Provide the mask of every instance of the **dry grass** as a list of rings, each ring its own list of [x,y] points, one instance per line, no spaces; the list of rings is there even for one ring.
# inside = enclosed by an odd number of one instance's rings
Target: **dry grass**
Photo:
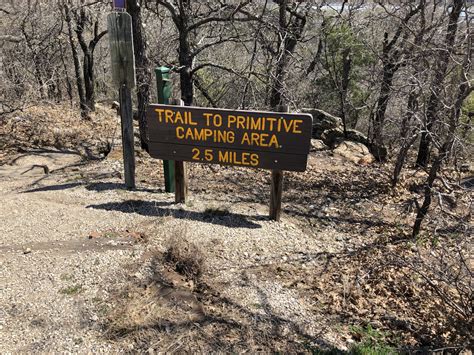
[[[41,105],[29,107],[7,116],[0,128],[0,134],[4,134],[5,139],[2,143],[2,149],[35,148],[53,147],[60,150],[70,150],[79,151],[85,155],[95,154],[99,155],[110,150],[110,145],[118,131],[117,127],[119,122],[114,111],[98,104],[96,111],[91,117],[91,121],[82,119],[77,109],[65,104],[57,105]]]
[[[245,308],[224,297],[220,293],[221,286],[212,284],[205,274],[205,254],[200,248],[186,240],[186,231],[180,230],[168,239],[165,253],[154,252],[144,264],[132,268],[130,276],[137,268],[150,272],[145,281],[131,276],[126,287],[104,302],[108,309],[103,322],[106,338],[133,352],[151,351],[166,352],[260,352],[305,352],[314,340],[302,332],[298,325],[283,319],[271,313],[267,314]]]
[[[203,251],[196,245],[186,239],[186,231],[182,232],[178,232],[168,240],[167,248],[163,256],[164,263],[170,265],[173,270],[183,275],[189,280],[197,282],[205,270],[205,256]]]

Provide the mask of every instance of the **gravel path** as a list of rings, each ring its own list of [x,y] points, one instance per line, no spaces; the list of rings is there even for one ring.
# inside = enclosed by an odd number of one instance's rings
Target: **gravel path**
[[[292,218],[286,215],[281,223],[270,222],[266,217],[267,206],[257,203],[227,204],[225,213],[216,215],[205,212],[210,205],[197,196],[187,205],[173,205],[173,195],[150,189],[131,192],[122,189],[117,175],[121,165],[107,160],[84,164],[77,155],[46,152],[22,156],[8,165],[0,167],[1,218],[0,233],[0,352],[60,351],[83,352],[121,351],[125,345],[107,340],[101,326],[101,305],[114,292],[125,286],[128,274],[134,270],[132,265],[146,261],[146,252],[154,249],[163,250],[165,241],[177,232],[207,251],[208,276],[217,285],[229,285],[222,289],[222,295],[255,313],[270,314],[301,325],[308,335],[315,336],[321,327],[321,321],[312,317],[305,303],[293,292],[286,289],[278,279],[260,281],[247,269],[265,264],[290,262],[295,255],[320,252],[324,247],[324,238],[308,238]],[[134,237],[139,234],[147,234],[148,243],[137,242]],[[33,165],[47,165],[52,172],[46,176],[41,166],[30,169]]]

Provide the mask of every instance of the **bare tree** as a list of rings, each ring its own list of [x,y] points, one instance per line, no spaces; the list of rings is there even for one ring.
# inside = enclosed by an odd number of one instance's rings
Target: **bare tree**
[[[446,79],[446,73],[449,65],[452,59],[451,55],[455,50],[455,43],[459,17],[465,4],[464,0],[453,0],[449,20],[445,41],[445,45],[449,45],[441,54],[437,61],[435,69],[434,80],[431,87],[431,94],[427,105],[426,122],[427,124],[425,128],[431,130],[435,121],[429,120],[439,120],[441,116],[438,111],[432,111],[440,108],[441,104],[448,109],[442,111],[447,119],[445,123],[447,129],[438,131],[438,140],[433,139],[433,137],[429,138],[429,144],[435,144],[438,149],[438,153],[433,160],[424,189],[422,205],[418,209],[416,219],[413,228],[413,236],[417,236],[420,232],[422,223],[429,210],[432,200],[434,185],[443,164],[450,155],[455,142],[460,119],[462,106],[464,101],[473,90],[470,76],[472,65],[472,44],[470,40],[469,23],[467,25],[466,35],[462,39],[465,49],[463,52],[465,53],[463,63],[457,65],[459,74],[454,74],[452,87],[455,88],[453,97],[447,94],[441,96],[443,89],[441,86]],[[422,163],[428,163],[424,161],[427,152],[422,134],[421,147],[424,147],[421,153]],[[420,164],[420,152],[416,163]],[[441,102],[433,103],[434,97]],[[430,126],[428,128],[428,122],[432,122]],[[429,136],[425,135],[425,139]]]
[[[443,89],[443,84],[446,78],[451,57],[454,51],[454,45],[458,28],[458,23],[462,9],[465,4],[465,0],[453,0],[444,42],[442,46],[435,50],[436,56],[433,81],[430,88],[431,93],[428,102],[426,110],[426,118],[423,124],[423,129],[420,142],[417,160],[417,166],[426,167],[428,163],[430,154],[430,150],[436,123],[439,118],[439,114],[441,106],[441,97]]]
[[[75,9],[74,14],[75,14],[76,26],[75,30],[80,47],[82,51],[83,59],[83,75],[85,92],[84,103],[80,105],[84,109],[82,114],[87,115],[89,111],[95,111],[95,103],[96,99],[95,94],[94,52],[101,38],[107,34],[107,30],[100,31],[99,26],[100,21],[98,17],[93,15],[87,7],[91,4],[86,4],[85,0],[81,0],[79,8]],[[86,31],[89,31],[91,36],[90,40],[86,40]]]
[[[165,9],[169,14],[176,28],[178,35],[178,66],[176,69],[180,75],[181,96],[186,105],[192,105],[194,97],[194,76],[198,70],[212,66],[214,63],[202,63],[198,66],[195,66],[195,61],[198,55],[204,51],[230,40],[233,36],[228,36],[223,33],[217,36],[217,39],[213,40],[196,42],[196,35],[199,31],[213,24],[224,23],[235,20],[240,10],[249,4],[250,0],[241,1],[234,4],[227,4],[220,2],[216,3],[210,2],[195,3],[190,1],[178,0],[157,0],[153,6],[151,1],[146,2],[147,8],[158,14],[160,10],[160,7]]]
[[[72,4],[71,0],[63,0],[60,4],[62,8],[65,22],[66,20],[67,31],[74,67],[75,78],[78,96],[79,96],[79,100],[81,112],[82,112],[84,116],[87,112],[85,93],[84,86],[84,81],[81,72],[81,66],[77,46],[73,31],[73,21],[71,12],[71,8]]]
[[[407,42],[407,40],[411,33],[408,30],[408,26],[411,19],[425,7],[425,0],[419,0],[417,4],[412,2],[404,3],[398,8],[393,9],[386,6],[380,0],[378,3],[390,16],[398,22],[395,31],[391,38],[388,32],[384,32],[383,44],[381,55],[382,69],[380,89],[376,103],[375,110],[372,115],[371,121],[373,122],[373,127],[370,139],[377,149],[373,149],[372,152],[378,160],[385,160],[385,152],[382,148],[385,144],[383,137],[383,130],[385,121],[385,117],[392,89],[395,74],[405,62],[404,58],[407,48],[403,48],[403,44]],[[406,12],[404,16],[397,15],[399,11]]]

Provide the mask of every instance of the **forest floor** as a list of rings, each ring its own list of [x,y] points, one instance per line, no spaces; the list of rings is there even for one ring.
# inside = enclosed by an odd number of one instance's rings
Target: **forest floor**
[[[402,184],[412,188],[391,190],[386,165],[357,165],[327,151],[312,151],[306,173],[285,173],[282,220],[278,223],[268,219],[270,182],[268,171],[194,164],[189,166],[190,198],[186,204],[174,204],[174,195],[164,192],[162,163],[137,150],[137,190],[129,191],[123,186],[119,130],[120,122],[112,110],[101,107],[91,121],[81,121],[71,109],[39,107],[10,116],[1,123],[0,188],[0,352],[197,351],[334,352],[373,348],[386,353],[417,349],[430,350],[442,348],[471,349],[472,313],[462,311],[465,287],[458,290],[438,279],[432,283],[439,255],[461,240],[469,246],[472,241],[459,219],[439,218],[439,210],[426,221],[427,231],[416,242],[409,236],[414,217],[412,202],[426,173],[414,170],[407,173]],[[466,214],[466,191],[459,191],[451,213]],[[115,144],[110,154],[104,154],[113,137]],[[468,272],[472,272],[472,259],[467,261]],[[468,293],[473,281],[468,278]]]

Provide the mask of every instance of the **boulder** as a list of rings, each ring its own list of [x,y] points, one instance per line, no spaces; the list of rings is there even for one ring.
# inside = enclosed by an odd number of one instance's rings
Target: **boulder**
[[[322,135],[322,139],[325,144],[332,148],[334,148],[339,145],[343,141],[352,141],[364,144],[364,145],[368,146],[368,141],[367,137],[360,132],[352,129],[347,129],[347,137],[345,137],[343,129],[338,128],[336,129],[332,129],[324,131]]]
[[[330,148],[326,145],[325,145],[323,141],[318,139],[311,139],[311,150],[312,152],[317,151],[321,151],[329,149]]]
[[[323,142],[327,145],[332,149],[338,146],[344,141],[350,141],[363,144],[369,149],[370,153],[375,156],[378,161],[384,161],[386,158],[388,153],[386,148],[372,143],[370,143],[369,139],[365,135],[358,131],[353,129],[347,129],[347,138],[341,128],[323,131],[322,138]]]
[[[374,162],[375,158],[370,152],[368,148],[363,144],[358,142],[348,141],[342,141],[334,150],[333,152],[343,157],[352,162],[363,165],[368,165]]]
[[[342,122],[341,118],[332,115],[322,110],[316,109],[311,109],[303,109],[302,112],[311,114],[313,117],[313,127],[312,134],[313,138],[320,139],[324,131],[332,129],[342,129]]]

